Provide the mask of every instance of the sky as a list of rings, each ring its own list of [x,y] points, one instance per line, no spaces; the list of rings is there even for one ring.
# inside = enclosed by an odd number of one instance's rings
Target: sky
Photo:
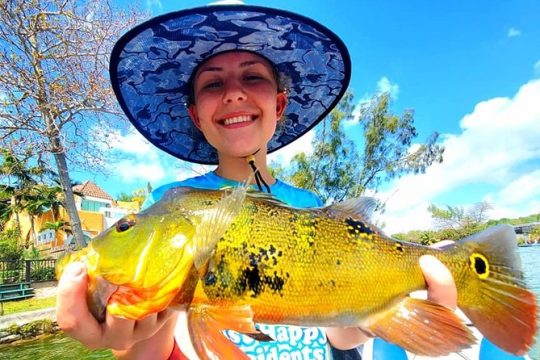
[[[294,0],[250,1],[230,1],[231,2],[274,7],[299,13],[317,20],[337,33],[349,48],[352,62],[352,77],[350,87],[359,103],[380,92],[389,91],[392,97],[392,111],[400,114],[406,109],[413,109],[419,141],[424,141],[434,132],[440,133],[440,143],[446,147],[443,163],[430,167],[425,174],[406,176],[385,184],[376,196],[386,202],[386,210],[378,220],[386,224],[384,230],[390,234],[434,227],[427,208],[431,203],[439,207],[453,206],[468,207],[483,200],[491,204],[490,218],[517,217],[540,212],[540,3],[536,0],[407,1],[397,0],[372,1],[360,0],[321,1],[317,0]],[[123,192],[129,193],[150,183],[153,187],[204,172],[208,169],[188,164],[159,151],[134,131],[112,134],[114,155],[120,155],[122,159],[110,163],[112,175],[108,176],[73,172],[76,181],[93,180],[114,197]],[[209,1],[145,0],[146,9],[153,15],[209,4]],[[309,133],[270,158],[285,163],[298,151],[310,151],[313,134]],[[361,126],[353,122],[347,124],[348,132],[353,139],[361,138]],[[124,0],[116,0],[117,6],[126,6]]]

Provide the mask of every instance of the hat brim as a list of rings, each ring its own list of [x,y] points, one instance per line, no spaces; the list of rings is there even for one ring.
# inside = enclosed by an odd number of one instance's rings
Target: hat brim
[[[278,73],[286,75],[287,81],[288,104],[282,121],[268,145],[269,153],[284,147],[304,134],[325,117],[335,106],[347,90],[351,69],[349,52],[337,35],[316,21],[287,11],[248,5],[217,5],[179,11],[156,17],[133,28],[119,39],[112,51],[110,63],[110,74],[112,86],[120,105],[130,121],[145,138],[159,148],[176,157],[191,162],[203,164],[218,164],[218,154],[190,120],[186,106],[190,91],[189,79],[194,69],[203,61],[219,53],[235,50],[251,51],[265,57],[274,64]]]

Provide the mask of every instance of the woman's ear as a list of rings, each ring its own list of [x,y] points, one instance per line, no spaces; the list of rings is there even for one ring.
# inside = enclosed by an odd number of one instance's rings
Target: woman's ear
[[[284,113],[287,105],[287,97],[286,93],[283,91],[277,93],[276,104],[276,117],[279,121]]]
[[[200,125],[200,121],[198,117],[197,110],[196,106],[194,104],[190,104],[188,107],[188,113],[195,126],[200,130],[201,129]]]

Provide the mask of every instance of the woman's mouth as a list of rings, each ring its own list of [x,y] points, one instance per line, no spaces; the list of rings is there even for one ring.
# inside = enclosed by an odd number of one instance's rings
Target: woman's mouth
[[[257,116],[247,115],[243,115],[239,116],[236,116],[224,119],[218,122],[225,126],[229,126],[229,125],[245,123],[254,121],[256,117]]]

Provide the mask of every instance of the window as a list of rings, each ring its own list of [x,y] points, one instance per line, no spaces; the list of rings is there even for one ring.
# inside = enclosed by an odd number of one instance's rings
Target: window
[[[99,212],[100,208],[110,206],[108,203],[104,202],[95,201],[95,200],[82,199],[81,208],[81,210],[95,212]]]

